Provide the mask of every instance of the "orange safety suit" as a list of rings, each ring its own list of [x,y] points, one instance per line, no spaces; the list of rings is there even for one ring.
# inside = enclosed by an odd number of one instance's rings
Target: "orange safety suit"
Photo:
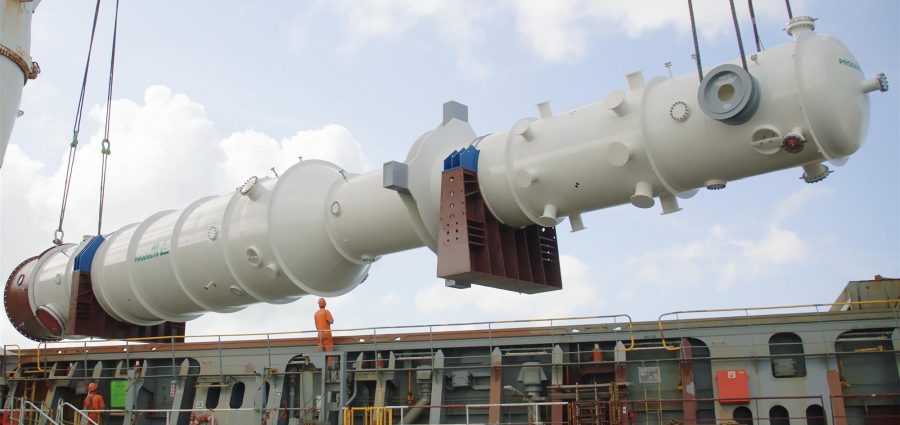
[[[210,424],[215,424],[214,417],[214,412],[212,409],[208,409],[205,413],[200,415],[195,415],[193,412],[191,415],[189,424],[191,425]]]
[[[330,311],[326,309],[324,299],[320,299],[320,308],[314,315],[315,326],[318,332],[318,346],[321,351],[334,351],[334,344],[331,331],[331,326],[334,322],[333,316],[331,315]]]
[[[102,396],[94,392],[89,392],[84,401],[84,410],[104,410],[106,407],[104,400]],[[87,414],[89,418],[96,422],[97,424],[101,424],[101,412],[88,412]]]

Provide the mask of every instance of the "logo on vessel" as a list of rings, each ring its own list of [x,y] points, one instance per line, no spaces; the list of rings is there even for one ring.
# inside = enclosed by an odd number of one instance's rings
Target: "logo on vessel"
[[[168,255],[170,251],[169,248],[169,241],[165,241],[153,245],[149,253],[137,256],[134,260],[136,262],[141,262],[146,261],[163,256]]]
[[[854,69],[858,71],[862,72],[860,66],[855,62],[847,59],[839,58],[838,60],[840,64]]]

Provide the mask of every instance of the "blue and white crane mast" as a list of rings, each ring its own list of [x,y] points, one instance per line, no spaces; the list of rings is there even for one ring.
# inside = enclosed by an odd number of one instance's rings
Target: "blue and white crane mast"
[[[751,55],[744,69],[739,59],[707,70],[701,82],[696,74],[646,79],[638,72],[626,76],[627,89],[614,91],[598,102],[555,115],[547,103],[538,104],[537,117],[523,117],[505,130],[478,138],[468,123],[467,107],[454,102],[445,103],[442,123],[416,140],[404,162],[388,162],[383,169],[360,175],[347,173],[339,166],[322,160],[302,160],[276,178],[250,178],[232,193],[199,199],[180,211],[163,211],[104,236],[52,248],[22,263],[10,276],[3,294],[11,321],[25,336],[44,341],[80,335],[115,337],[183,332],[183,323],[208,312],[233,312],[257,302],[287,303],[305,295],[335,296],[349,292],[366,279],[370,264],[386,254],[426,246],[438,255],[439,275],[453,285],[481,284],[526,292],[559,289],[554,227],[568,217],[573,231],[584,229],[581,213],[623,204],[649,209],[659,202],[663,215],[680,211],[679,202],[703,188],[717,190],[738,179],[798,167],[806,183],[820,181],[830,173],[825,163],[841,165],[864,143],[869,119],[869,92],[888,89],[883,76],[866,77],[854,55],[836,38],[814,33],[814,19],[796,16],[787,26],[792,42]],[[481,247],[492,251],[484,264],[476,263]]]

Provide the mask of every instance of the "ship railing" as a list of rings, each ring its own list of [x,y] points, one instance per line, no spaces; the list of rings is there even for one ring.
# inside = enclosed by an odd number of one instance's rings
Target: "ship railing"
[[[814,312],[817,316],[824,312],[820,309],[827,308],[826,313],[835,308],[844,309],[856,305],[860,306],[877,304],[889,306],[895,313],[895,317],[900,324],[900,317],[896,313],[900,304],[900,299],[889,299],[885,300],[849,301],[841,301],[833,303],[806,304],[779,306],[745,307],[724,308],[716,309],[684,310],[669,312],[659,315],[657,322],[661,344],[661,349],[671,351],[681,350],[681,345],[668,345],[665,334],[665,322],[674,322],[680,331],[682,315],[703,315],[727,313],[744,313],[735,317],[744,317],[749,321],[753,316],[750,312],[763,312],[793,310],[811,313]],[[663,320],[667,317],[675,316],[674,320]]]
[[[446,408],[465,408],[466,425],[484,425],[480,423],[473,424],[470,420],[470,411],[473,409],[508,408],[523,407],[528,409],[528,416],[530,417],[529,424],[536,422],[540,416],[539,411],[540,407],[547,407],[556,405],[561,406],[566,406],[567,402],[558,401],[556,402],[540,402],[518,403],[505,403],[483,404],[447,405]],[[546,424],[550,422],[542,422]]]
[[[357,414],[361,414],[363,421],[362,425],[392,425],[395,417],[399,419],[400,424],[406,423],[411,411],[423,412],[433,408],[440,409],[463,409],[465,416],[465,425],[477,425],[482,423],[472,423],[472,410],[499,408],[526,408],[531,419],[529,423],[535,423],[540,416],[539,411],[540,407],[559,406],[566,406],[568,402],[558,401],[556,402],[503,403],[423,405],[407,406],[408,405],[386,406],[346,407],[342,409],[343,419],[343,425],[356,425],[355,418]],[[541,422],[546,425],[550,422]],[[500,422],[508,424],[510,422]]]
[[[18,408],[12,408],[0,409],[0,423],[14,425],[21,425],[35,423],[36,418],[41,417],[46,420],[46,425],[59,425],[58,420],[50,416],[52,409],[46,409],[23,397],[18,399]]]
[[[371,344],[376,355],[379,351],[378,343],[403,341],[414,336],[419,339],[426,338],[430,345],[431,356],[435,353],[435,334],[439,332],[458,331],[486,332],[489,350],[493,350],[495,338],[502,338],[506,330],[550,325],[551,333],[550,348],[557,343],[556,338],[577,334],[582,335],[612,333],[621,336],[620,340],[626,343],[625,352],[636,349],[632,316],[623,313],[603,315],[492,321],[467,322],[420,325],[403,325],[372,327],[331,329],[334,338],[351,337],[359,344]],[[39,343],[34,353],[37,371],[43,371],[43,365],[48,355],[82,353],[85,361],[94,346],[121,346],[126,361],[130,358],[131,347],[137,345],[144,351],[171,351],[174,363],[177,344],[184,342],[215,342],[220,365],[222,365],[222,351],[226,344],[249,340],[265,340],[271,368],[272,342],[299,337],[314,339],[319,331],[313,330],[292,331],[259,333],[208,334],[181,336],[163,336],[120,339],[95,339],[79,341],[52,341]],[[23,362],[33,359],[21,357],[23,350],[16,345],[17,368],[21,369]]]
[[[220,417],[217,418],[216,413],[220,411],[220,416],[224,416],[231,412],[262,412],[266,414],[280,410],[275,408],[269,409],[259,409],[251,407],[240,408],[202,409],[198,408],[192,409],[123,409],[119,408],[107,409],[78,409],[69,403],[65,403],[67,408],[74,411],[77,417],[83,418],[88,420],[87,424],[96,425],[97,423],[88,417],[88,413],[100,413],[101,415],[118,416],[122,416],[130,414],[139,419],[142,415],[153,414],[164,415],[166,424],[174,423],[173,415],[184,413],[190,413],[198,416],[205,414],[209,414],[210,425],[214,425],[218,419],[223,419]],[[61,405],[58,411],[58,421],[62,425],[64,415],[63,406]],[[75,422],[79,424],[84,424],[84,422]]]
[[[842,415],[837,415],[832,409],[832,418],[835,424],[839,419],[846,423],[892,423],[896,424],[900,423],[900,392],[892,392],[890,393],[876,393],[831,395],[830,400],[833,406],[836,402],[844,407],[845,413]],[[862,414],[849,415],[846,411],[852,409],[862,409]],[[873,410],[877,410],[877,413],[872,413]],[[851,402],[854,404],[847,404]]]
[[[338,337],[353,337],[358,344],[370,343],[377,356],[379,343],[403,341],[415,337],[420,341],[425,337],[431,342],[431,356],[434,352],[435,332],[453,330],[486,330],[489,349],[493,349],[494,339],[503,335],[502,330],[549,324],[554,341],[550,341],[550,348],[556,343],[555,338],[564,335],[581,334],[622,333],[620,340],[629,342],[624,351],[655,349],[674,351],[681,350],[680,344],[670,344],[666,334],[666,323],[674,323],[678,330],[682,329],[682,316],[733,312],[744,314],[735,317],[757,318],[751,312],[807,309],[821,315],[823,307],[881,304],[891,306],[896,313],[899,300],[845,301],[835,303],[761,307],[743,307],[718,309],[674,311],[660,315],[657,320],[661,346],[655,347],[646,346],[636,347],[632,318],[626,314],[619,314],[546,319],[536,319],[439,324],[336,329],[331,332]],[[224,345],[244,339],[260,339],[264,337],[271,367],[272,345],[277,341],[283,341],[292,336],[303,336],[314,337],[316,330],[282,332],[152,337],[135,338],[119,340],[89,340],[77,342],[56,342],[39,344],[34,357],[22,358],[23,349],[9,350],[13,345],[4,346],[4,351],[17,353],[17,368],[21,369],[23,361],[36,361],[37,371],[41,371],[47,353],[64,354],[83,353],[85,363],[93,347],[98,344],[123,346],[122,350],[126,360],[130,360],[132,347],[138,343],[139,347],[133,347],[137,351],[170,351],[174,368],[176,360],[177,343],[188,340],[199,342],[213,338],[221,367]],[[425,329],[428,333],[400,332],[395,331]],[[572,325],[576,321],[592,321],[588,324]],[[604,319],[611,319],[612,323],[597,323]],[[900,317],[895,313],[895,317],[900,324]],[[674,320],[665,318],[675,316]],[[860,310],[864,313],[870,310]]]
[[[869,394],[816,395],[750,396],[741,399],[729,398],[646,398],[621,401],[598,400],[583,402],[606,407],[605,412],[626,407],[626,411],[633,411],[636,415],[629,423],[639,425],[670,423],[663,420],[663,411],[678,410],[680,406],[686,403],[702,404],[707,403],[717,403],[722,406],[744,406],[751,415],[748,417],[739,417],[711,419],[693,419],[689,423],[704,424],[736,424],[817,423],[826,423],[826,418],[830,418],[829,423],[900,423],[900,393],[871,393]],[[784,403],[786,416],[776,416],[772,414],[773,402],[807,400],[805,415],[787,414],[788,403]],[[861,414],[846,414],[846,407],[862,409]],[[614,422],[602,418],[592,423],[607,425]],[[858,404],[845,406],[844,400],[858,399]],[[814,405],[818,406],[821,410],[812,412],[806,409]],[[722,417],[728,409],[716,409]],[[844,410],[835,410],[836,405]]]
[[[100,425],[88,415],[89,411],[82,410],[69,403],[64,401],[60,401],[56,413],[56,418],[57,422],[62,423],[64,418],[65,411],[67,407],[74,412],[75,418],[75,423],[81,425]]]
[[[7,352],[13,352],[16,354],[18,367],[21,367],[21,352],[22,350],[20,346],[16,344],[3,344],[3,350],[2,357],[0,357],[0,373],[6,374],[8,365],[7,364]],[[9,349],[15,346],[15,350],[11,350]]]
[[[690,403],[694,405],[693,409],[697,409],[697,404],[716,403],[722,407],[731,406],[744,406],[752,417],[747,417],[708,419],[704,420],[695,417],[689,421],[685,417],[685,422],[699,424],[742,424],[746,423],[763,424],[777,424],[781,420],[795,420],[820,419],[824,421],[826,414],[824,408],[826,404],[824,395],[783,395],[769,396],[723,397],[657,398],[648,398],[645,392],[645,397],[619,401],[599,400],[586,402],[608,407],[608,411],[618,410],[635,413],[635,418],[628,423],[639,425],[663,423],[663,411],[681,410],[683,405]],[[761,414],[761,403],[791,400],[806,400],[811,404],[816,404],[823,409],[820,416],[772,416],[768,411],[771,407],[763,406],[766,414]],[[719,415],[723,416],[728,409],[718,408]],[[601,421],[601,425],[609,424],[611,422]],[[638,413],[644,417],[638,418]],[[687,410],[686,405],[682,410]]]

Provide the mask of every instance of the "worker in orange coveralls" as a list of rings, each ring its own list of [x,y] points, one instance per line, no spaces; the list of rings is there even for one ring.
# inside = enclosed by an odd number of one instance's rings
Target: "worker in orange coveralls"
[[[193,412],[191,415],[189,424],[191,425],[210,424],[215,424],[214,414],[214,410],[209,408],[206,412],[200,415],[195,415]]]
[[[96,393],[97,389],[97,385],[94,383],[90,383],[87,388],[89,392],[84,400],[84,409],[90,411],[86,414],[90,419],[97,423],[102,425],[101,418],[101,414],[100,410],[106,409],[105,401],[101,395]]]
[[[318,332],[318,349],[321,351],[334,351],[334,344],[330,325],[334,323],[333,317],[329,310],[325,308],[326,304],[326,300],[323,297],[318,300],[319,309],[314,315],[315,326]],[[332,358],[328,356],[328,365],[332,366]]]

